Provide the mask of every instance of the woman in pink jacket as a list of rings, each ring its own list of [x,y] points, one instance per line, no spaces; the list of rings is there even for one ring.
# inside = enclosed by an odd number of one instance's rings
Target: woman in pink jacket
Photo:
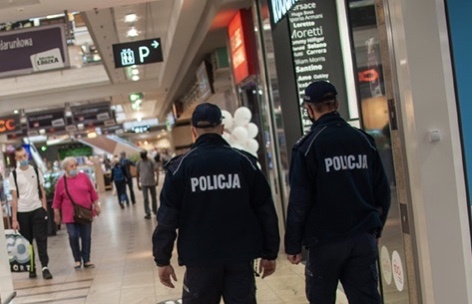
[[[55,216],[54,220],[58,224],[62,222],[66,224],[67,229],[69,236],[69,241],[75,262],[74,269],[80,269],[83,261],[84,268],[93,268],[94,264],[90,260],[92,223],[84,224],[79,224],[74,221],[74,208],[69,196],[70,195],[74,203],[93,210],[94,217],[100,215],[100,208],[97,203],[98,199],[98,195],[88,176],[84,173],[77,170],[77,160],[73,157],[66,157],[62,163],[62,167],[65,171],[65,175],[58,179],[55,190],[54,198],[52,206],[54,208]],[[65,187],[67,184],[68,195]],[[66,185],[64,182],[67,178]]]

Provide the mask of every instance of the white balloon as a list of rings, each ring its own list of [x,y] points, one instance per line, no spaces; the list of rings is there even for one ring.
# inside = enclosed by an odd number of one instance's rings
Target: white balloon
[[[227,133],[229,132],[224,132],[222,135],[223,139],[225,139],[230,145],[231,143],[230,144],[231,139],[231,134]]]
[[[248,133],[248,137],[251,139],[255,138],[257,135],[259,130],[258,129],[257,125],[251,122],[247,126]]]
[[[223,116],[222,124],[223,124],[225,129],[228,130],[232,130],[233,126],[233,118],[231,114],[227,111],[226,110],[222,110],[222,118]]]
[[[248,138],[248,133],[246,128],[238,126],[237,128],[236,126],[232,132],[232,136],[231,136],[233,141],[240,144],[242,146],[244,145]]]
[[[247,150],[250,152],[256,153],[258,151],[259,147],[259,143],[254,139],[249,139],[246,143]]]
[[[246,126],[250,121],[252,117],[252,114],[250,110],[246,107],[241,107],[237,109],[234,114],[234,118],[233,123],[234,123],[238,126]]]

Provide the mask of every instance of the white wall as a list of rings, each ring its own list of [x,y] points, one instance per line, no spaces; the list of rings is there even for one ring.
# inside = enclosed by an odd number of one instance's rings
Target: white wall
[[[456,103],[454,91],[446,21],[443,0],[386,0],[391,17],[395,57],[399,90],[399,109],[404,130],[404,140],[412,197],[412,207],[414,219],[414,227],[417,238],[419,274],[423,303],[431,304],[456,303],[472,303],[472,258],[466,195]],[[442,138],[437,142],[429,142],[429,134],[430,130],[439,130]]]

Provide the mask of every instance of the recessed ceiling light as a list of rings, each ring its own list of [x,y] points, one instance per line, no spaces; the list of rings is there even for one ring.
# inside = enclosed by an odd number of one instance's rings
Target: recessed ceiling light
[[[132,78],[133,81],[137,81],[141,78],[137,75],[133,75]]]
[[[14,114],[18,114],[20,112],[18,110],[14,110],[13,112]]]
[[[132,75],[139,75],[139,70],[137,69],[132,69],[131,72]]]
[[[127,23],[132,23],[136,21],[138,20],[136,19],[138,19],[136,14],[129,14],[125,15],[124,21]]]
[[[127,37],[137,37],[139,34],[137,30],[135,30],[137,29],[133,27],[129,29],[127,33]]]

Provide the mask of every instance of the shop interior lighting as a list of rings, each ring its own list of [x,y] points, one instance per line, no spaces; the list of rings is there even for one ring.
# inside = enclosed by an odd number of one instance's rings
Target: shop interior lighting
[[[139,75],[139,70],[137,69],[132,69],[131,72],[132,75]]]
[[[140,78],[139,75],[133,75],[132,78],[133,81],[137,81],[141,79]]]
[[[18,114],[20,112],[18,110],[14,110],[13,112],[14,114]]]
[[[137,15],[132,13],[133,14],[129,14],[125,15],[124,20],[127,23],[132,23],[136,22],[138,18],[137,19]]]
[[[139,34],[136,28],[135,27],[131,27],[128,31],[127,33],[127,37],[133,38],[138,36]]]

